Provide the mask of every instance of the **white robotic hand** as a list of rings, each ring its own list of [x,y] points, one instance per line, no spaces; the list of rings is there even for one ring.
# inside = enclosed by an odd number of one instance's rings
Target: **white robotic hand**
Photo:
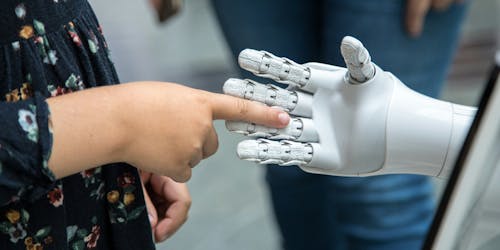
[[[350,37],[344,37],[340,49],[348,68],[316,63],[298,64],[286,58],[279,58],[267,52],[245,49],[239,54],[239,63],[241,67],[259,76],[269,78],[281,83],[290,84],[287,90],[271,85],[264,85],[251,80],[230,79],[225,82],[223,91],[227,94],[264,103],[270,106],[276,106],[286,110],[293,116],[288,126],[280,130],[243,122],[231,121],[226,123],[227,128],[231,131],[257,138],[240,142],[237,149],[238,156],[242,159],[264,164],[299,165],[304,171],[321,174],[345,176],[365,176],[398,173],[408,173],[435,176],[447,176],[453,164],[477,109],[434,99],[420,94],[407,88],[400,80],[390,73],[382,70],[372,62],[369,54],[360,41]]]

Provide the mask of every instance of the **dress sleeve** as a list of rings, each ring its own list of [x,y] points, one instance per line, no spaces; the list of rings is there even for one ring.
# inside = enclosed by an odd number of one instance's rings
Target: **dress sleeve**
[[[27,100],[12,103],[0,102],[0,207],[20,199],[32,201],[46,194],[55,181],[55,176],[49,169],[47,165],[52,146],[52,134],[50,130],[50,114],[49,109],[44,97],[37,92],[34,97]]]

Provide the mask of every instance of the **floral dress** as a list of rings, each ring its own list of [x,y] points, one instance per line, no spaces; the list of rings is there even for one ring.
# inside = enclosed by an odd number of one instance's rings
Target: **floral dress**
[[[57,181],[47,165],[52,145],[52,137],[49,123],[50,113],[44,99],[101,85],[117,84],[118,79],[109,55],[109,50],[99,25],[87,0],[0,0],[0,221],[0,249],[48,250],[53,249],[135,249],[146,250],[155,248],[146,210],[138,172],[134,167],[122,163],[118,163],[87,170]]]

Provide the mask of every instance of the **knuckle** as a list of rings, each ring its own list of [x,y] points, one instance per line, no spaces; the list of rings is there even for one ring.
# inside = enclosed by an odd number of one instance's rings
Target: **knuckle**
[[[206,153],[206,155],[204,155],[204,158],[207,158],[213,155],[217,152],[219,144],[218,146],[218,140],[216,140],[212,143],[214,144],[209,148],[208,149]]]
[[[187,182],[191,177],[191,171],[189,167],[188,169],[187,169],[184,171],[183,172],[181,175],[181,181],[179,182]]]
[[[197,91],[196,93],[198,94],[194,95],[195,101],[199,104],[205,105],[208,104],[209,100],[208,96],[202,91]]]
[[[203,132],[208,133],[213,130],[213,125],[212,120],[206,119],[201,123],[201,127],[203,131]]]
[[[166,175],[172,178],[175,181],[179,183],[184,183],[188,181],[191,177],[192,173],[190,164],[183,163],[179,163],[175,165],[178,166],[184,166],[180,168],[172,175]]]
[[[206,137],[209,132],[213,129],[213,124],[211,119],[207,118],[200,118],[196,123],[196,129],[198,132],[199,139],[202,139]]]
[[[248,114],[249,110],[249,105],[248,101],[247,101],[243,99],[237,99],[236,102],[237,109],[240,115],[244,115]]]
[[[193,143],[191,153],[191,162],[195,161],[198,157],[202,151],[203,150],[203,146],[201,142],[200,141],[196,141],[198,142]]]

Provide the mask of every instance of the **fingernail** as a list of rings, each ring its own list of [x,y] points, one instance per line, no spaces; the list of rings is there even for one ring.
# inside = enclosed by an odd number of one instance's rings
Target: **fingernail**
[[[280,114],[279,112],[278,118],[281,123],[285,125],[289,123],[290,117],[286,112],[281,112]]]
[[[148,213],[148,217],[151,224],[152,224],[153,220],[154,219],[152,215]]]

